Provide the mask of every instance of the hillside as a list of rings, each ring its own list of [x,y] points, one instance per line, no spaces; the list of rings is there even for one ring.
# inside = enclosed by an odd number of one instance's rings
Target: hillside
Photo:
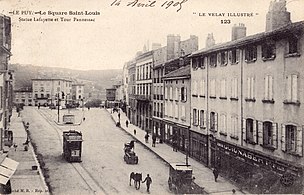
[[[74,80],[74,79],[85,84],[85,93],[88,93],[92,91],[98,91],[102,94],[104,94],[106,88],[112,87],[112,85],[118,83],[121,79],[122,74],[122,70],[117,69],[101,70],[88,70],[86,71],[63,68],[46,67],[30,65],[11,64],[9,69],[14,71],[15,79],[15,84],[13,88],[18,89],[26,87],[32,87],[31,79],[36,78],[42,78],[44,77],[49,78],[53,77],[68,78]]]

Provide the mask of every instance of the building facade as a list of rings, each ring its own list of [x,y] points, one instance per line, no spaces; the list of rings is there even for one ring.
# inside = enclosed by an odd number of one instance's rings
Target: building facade
[[[71,96],[73,103],[77,103],[79,104],[83,101],[85,97],[84,96],[84,84],[80,83],[73,83],[71,86]]]
[[[11,18],[0,14],[0,27],[1,25],[0,34],[0,90],[0,143],[0,150],[3,150],[3,136],[5,140],[6,139],[12,113],[13,101],[13,72],[9,70],[9,66],[8,63],[11,55]]]
[[[153,51],[148,51],[137,56],[136,59],[135,71],[136,75],[136,92],[135,97],[137,105],[136,106],[136,125],[146,131],[151,131],[152,123],[152,103],[151,99],[152,79],[153,56]]]
[[[181,39],[179,35],[167,35],[167,46],[159,48],[153,51],[154,66],[153,67],[153,89],[152,93],[153,93],[152,99],[153,103],[153,131],[161,140],[165,140],[165,125],[163,120],[164,112],[164,86],[163,77],[167,74],[185,65],[184,62],[184,57],[192,53],[193,52],[198,50],[198,37],[194,35],[190,35],[190,38],[183,41],[179,40]],[[187,60],[189,64],[189,59],[187,59]]]
[[[17,104],[22,104],[26,106],[32,106],[34,105],[34,101],[32,93],[32,89],[28,88],[23,89],[15,90],[14,91],[14,103]]]
[[[302,103],[304,80],[303,56],[304,48],[304,22],[291,23],[291,21],[286,19],[290,14],[285,10],[286,1],[280,0],[271,4],[266,23],[266,32],[244,37],[244,25],[239,25],[232,36],[236,38],[230,42],[215,45],[192,54],[191,85],[191,109],[190,154],[204,164],[220,169],[222,174],[234,180],[252,193],[303,193],[303,169],[304,165],[303,152],[303,135],[304,127],[303,120],[304,110]]]
[[[58,104],[58,96],[60,100],[60,105],[64,105],[68,103],[72,100],[71,90],[72,86],[72,81],[70,80],[58,78],[49,78],[51,79],[45,78],[38,78],[36,79],[32,79],[32,87],[35,106],[42,105],[48,105],[52,104],[54,105]]]
[[[164,116],[163,120],[164,124],[164,130],[160,132],[165,142],[171,144],[175,143],[174,147],[180,151],[187,152],[189,147],[189,140],[190,118],[190,114],[186,114],[190,112],[190,88],[191,80],[190,82],[191,75],[190,68],[190,64],[185,65],[187,66],[182,66],[178,69],[167,74],[163,77],[164,81]]]
[[[127,115],[129,119],[132,124],[136,124],[136,105],[137,105],[135,96],[136,92],[136,61],[134,60],[132,60],[127,63],[129,83],[128,81],[128,98],[127,111]]]

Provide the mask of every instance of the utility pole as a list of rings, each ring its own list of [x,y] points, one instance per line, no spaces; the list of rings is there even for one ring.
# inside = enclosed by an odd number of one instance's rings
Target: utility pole
[[[60,110],[59,105],[60,107],[60,102],[59,93],[56,95],[58,95],[57,99],[58,97],[57,102],[58,106],[57,104],[58,112],[58,124],[60,119],[60,114],[59,116],[60,112]]]

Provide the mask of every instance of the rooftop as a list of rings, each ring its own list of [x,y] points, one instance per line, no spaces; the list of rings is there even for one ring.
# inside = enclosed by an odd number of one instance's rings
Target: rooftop
[[[188,66],[183,66],[178,69],[171,72],[170,72],[163,77],[165,80],[176,79],[174,78],[185,77],[190,78],[191,74],[190,65],[186,65]]]

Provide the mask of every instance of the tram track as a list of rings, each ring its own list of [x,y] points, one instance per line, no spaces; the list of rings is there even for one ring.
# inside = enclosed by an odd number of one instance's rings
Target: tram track
[[[80,163],[70,163],[70,164],[75,170],[82,179],[94,194],[98,194],[103,193],[101,194],[109,195],[109,194],[98,182],[84,166]],[[41,110],[34,109],[40,114],[39,115],[43,117],[46,121],[49,124],[56,130],[58,137],[62,145],[63,143],[62,136],[63,130],[58,127],[56,123],[52,120],[52,115],[48,113],[46,113]]]

